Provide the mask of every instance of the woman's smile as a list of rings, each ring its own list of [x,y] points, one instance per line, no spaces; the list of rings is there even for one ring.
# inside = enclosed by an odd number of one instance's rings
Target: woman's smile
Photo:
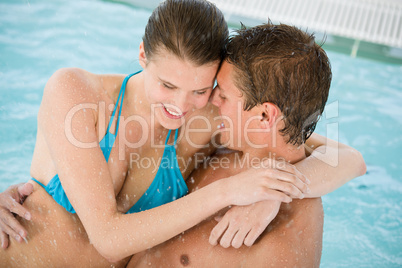
[[[172,105],[168,104],[165,104],[161,103],[163,108],[164,113],[168,118],[175,119],[179,119],[185,116],[187,112],[182,112],[178,109]]]

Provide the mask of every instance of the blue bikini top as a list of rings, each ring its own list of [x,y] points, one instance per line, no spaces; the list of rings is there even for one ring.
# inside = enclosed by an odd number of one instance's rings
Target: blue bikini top
[[[174,145],[167,145],[172,130],[169,130],[165,143],[164,151],[160,165],[156,175],[149,188],[127,213],[134,213],[150,209],[167,203],[175,200],[187,194],[188,190],[187,186],[179,168],[175,149],[178,133],[178,128],[175,132]],[[121,87],[118,98],[105,135],[99,144],[107,163],[117,135],[126,85],[129,78],[141,71],[129,75],[125,78]],[[34,178],[31,178],[44,188],[53,198],[57,203],[65,208],[69,213],[76,213],[66,195],[57,173],[49,182],[46,186]],[[120,107],[117,120],[115,134],[110,133],[110,128],[112,124],[119,101],[120,101]]]

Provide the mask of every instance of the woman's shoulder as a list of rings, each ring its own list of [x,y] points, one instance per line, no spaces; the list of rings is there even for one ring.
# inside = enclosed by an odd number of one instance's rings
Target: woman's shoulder
[[[44,101],[49,96],[52,101],[57,101],[53,97],[62,96],[69,96],[71,101],[72,99],[85,97],[84,96],[96,87],[96,75],[82,69],[76,68],[62,68],[53,73],[53,74],[48,80],[44,89]]]
[[[40,121],[48,119],[48,114],[51,113],[55,116],[59,116],[64,117],[78,107],[82,107],[93,108],[89,110],[97,110],[97,104],[104,98],[100,92],[99,88],[101,88],[101,76],[89,72],[78,68],[62,68],[53,73],[53,74],[46,83],[43,93],[40,108],[38,114],[38,120]]]
[[[121,83],[126,75],[108,74],[95,74],[80,68],[62,68],[53,73],[53,74],[49,79],[45,87],[43,97],[43,101],[47,101],[56,102],[61,101],[65,102],[67,101],[73,104],[79,102],[91,102],[93,103],[101,101],[104,96],[112,94],[114,89],[110,89],[106,86],[111,84],[115,85]]]

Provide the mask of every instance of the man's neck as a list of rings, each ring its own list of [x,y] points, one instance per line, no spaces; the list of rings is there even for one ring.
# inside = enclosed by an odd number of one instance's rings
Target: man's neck
[[[246,156],[251,159],[256,158],[262,159],[265,158],[272,158],[277,160],[280,159],[287,161],[291,163],[295,163],[298,162],[306,157],[305,152],[304,146],[303,144],[299,146],[293,145],[285,142],[283,138],[277,140],[276,144],[273,145],[271,144],[266,147],[262,148],[256,148],[248,147],[242,150],[243,154],[242,158]]]

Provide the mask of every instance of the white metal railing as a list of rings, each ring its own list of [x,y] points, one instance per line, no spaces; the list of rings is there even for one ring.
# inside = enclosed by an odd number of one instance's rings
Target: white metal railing
[[[356,40],[358,44],[361,40],[395,47],[402,48],[402,0],[208,0],[214,3],[223,11],[228,22],[237,24],[241,21],[239,20],[258,23],[266,22],[268,18],[277,23],[283,23],[297,26],[301,28],[323,33],[351,38]],[[120,2],[125,2],[149,8],[154,8],[161,0],[114,0]]]
[[[316,31],[361,40],[402,48],[402,0],[211,0],[223,11],[227,20],[233,23],[239,23],[239,19],[251,19],[259,23],[266,22],[268,17],[274,22],[279,22],[294,25]]]

